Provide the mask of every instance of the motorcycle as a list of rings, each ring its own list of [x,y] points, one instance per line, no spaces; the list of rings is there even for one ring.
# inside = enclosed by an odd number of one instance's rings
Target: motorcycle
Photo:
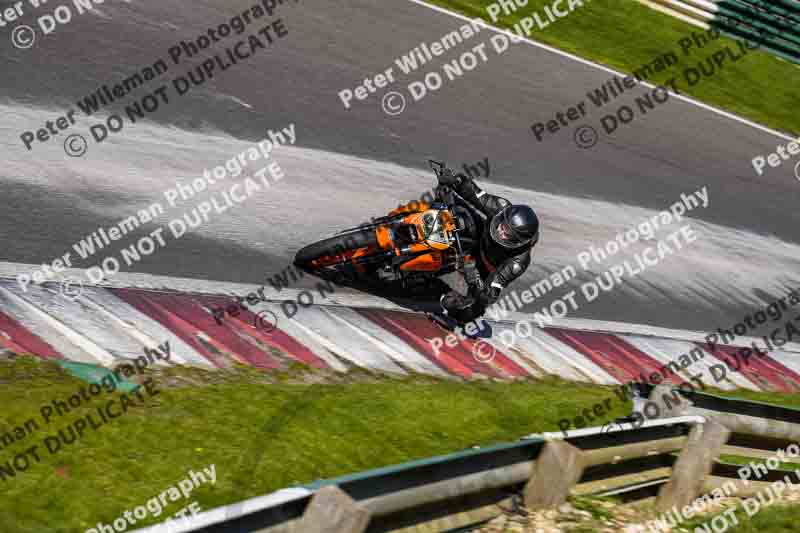
[[[296,253],[295,266],[324,279],[331,279],[338,282],[369,281],[385,285],[398,285],[406,295],[425,294],[434,282],[442,276],[454,272],[461,272],[469,279],[475,279],[474,257],[463,249],[459,233],[462,229],[455,207],[455,199],[461,197],[450,187],[440,183],[439,189],[450,202],[436,202],[414,201],[394,209],[385,216],[372,219],[369,223],[342,231],[331,237],[306,246]],[[428,160],[438,180],[445,173],[453,173],[443,162]],[[428,314],[430,318],[451,331],[457,325],[445,317]]]

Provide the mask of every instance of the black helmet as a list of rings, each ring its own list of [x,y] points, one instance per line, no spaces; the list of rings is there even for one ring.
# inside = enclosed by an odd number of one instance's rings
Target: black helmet
[[[490,234],[493,240],[505,248],[516,248],[531,243],[535,244],[539,236],[539,220],[533,209],[526,205],[509,205],[495,215],[490,222]]]

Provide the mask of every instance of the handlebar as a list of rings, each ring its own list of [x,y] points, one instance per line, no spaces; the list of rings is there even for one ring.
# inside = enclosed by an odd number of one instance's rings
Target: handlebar
[[[441,173],[446,167],[446,164],[443,162],[432,160],[429,159],[429,164],[432,169],[436,175],[438,177]]]
[[[429,164],[436,176],[440,187],[444,188],[454,195],[460,197],[451,185],[442,183],[439,179],[445,172],[449,171],[452,176],[453,170],[448,168],[445,162],[429,159]],[[465,266],[463,261],[464,253],[458,234],[458,229],[454,233],[456,245],[456,249],[458,253],[458,258],[457,269],[460,270]],[[446,202],[447,207],[450,209],[453,207],[450,202]]]

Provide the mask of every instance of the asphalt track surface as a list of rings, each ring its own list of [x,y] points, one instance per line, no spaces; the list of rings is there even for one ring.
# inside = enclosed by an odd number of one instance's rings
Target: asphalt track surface
[[[226,161],[271,131],[294,124],[298,142],[273,152],[287,176],[281,183],[203,225],[126,270],[170,276],[255,283],[287,267],[296,249],[337,229],[351,226],[417,197],[434,184],[424,162],[430,157],[446,160],[456,167],[489,158],[490,177],[482,182],[488,190],[534,206],[543,218],[542,241],[534,253],[534,265],[516,286],[522,289],[545,274],[575,263],[576,253],[590,244],[600,245],[699,188],[708,187],[710,206],[691,213],[698,242],[569,315],[701,330],[727,327],[800,280],[799,183],[788,164],[757,177],[749,164],[753,155],[770,153],[784,140],[774,134],[675,97],[585,150],[575,144],[571,127],[538,143],[529,126],[565,110],[611,77],[608,72],[542,48],[520,42],[499,55],[489,50],[487,62],[414,103],[406,87],[482,41],[488,48],[492,30],[484,29],[461,46],[407,76],[394,69],[398,82],[345,110],[336,93],[394,65],[394,60],[422,42],[433,43],[466,22],[421,4],[403,1],[292,2],[275,10],[289,32],[284,38],[149,114],[147,121],[129,125],[101,145],[91,141],[84,157],[67,157],[61,144],[69,133],[89,134],[89,127],[199,64],[205,55],[170,66],[168,72],[90,119],[74,103],[102,85],[116,83],[161,58],[169,61],[168,48],[229,20],[255,2],[181,2],[170,0],[155,3],[108,1],[42,37],[27,51],[12,47],[4,27],[0,55],[0,142],[4,161],[1,170],[0,259],[8,263],[39,264],[52,261],[100,226],[107,227],[162,198],[165,189]],[[19,136],[73,110],[78,123],[57,137],[26,150]],[[381,95],[388,89],[403,92],[409,101],[404,113],[390,117],[381,108]],[[548,295],[557,298],[604,269],[598,268]],[[202,195],[171,210],[158,223],[177,217],[203,199]],[[36,17],[55,8],[29,8],[20,22],[36,27]],[[611,110],[650,90],[641,86],[609,106]],[[600,131],[601,110],[591,110],[586,122]],[[534,311],[550,301],[542,297],[527,308]],[[113,246],[95,258],[119,253]],[[263,26],[253,24],[242,36]]]

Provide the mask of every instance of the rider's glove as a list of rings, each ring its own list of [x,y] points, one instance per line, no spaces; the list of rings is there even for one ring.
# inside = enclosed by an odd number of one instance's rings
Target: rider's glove
[[[464,265],[464,275],[466,283],[471,287],[474,287],[479,290],[482,289],[483,285],[482,280],[478,271],[474,263],[471,262]]]
[[[499,299],[502,289],[494,285],[492,285],[481,291],[477,296],[477,300],[480,306],[485,308],[494,303]]]
[[[438,180],[441,185],[451,186],[455,186],[459,184],[463,178],[463,174],[455,175],[453,170],[449,168],[445,168],[442,172],[438,177]]]
[[[487,292],[490,303],[495,301],[499,298],[502,291],[503,290],[495,285],[493,285],[488,288]]]

